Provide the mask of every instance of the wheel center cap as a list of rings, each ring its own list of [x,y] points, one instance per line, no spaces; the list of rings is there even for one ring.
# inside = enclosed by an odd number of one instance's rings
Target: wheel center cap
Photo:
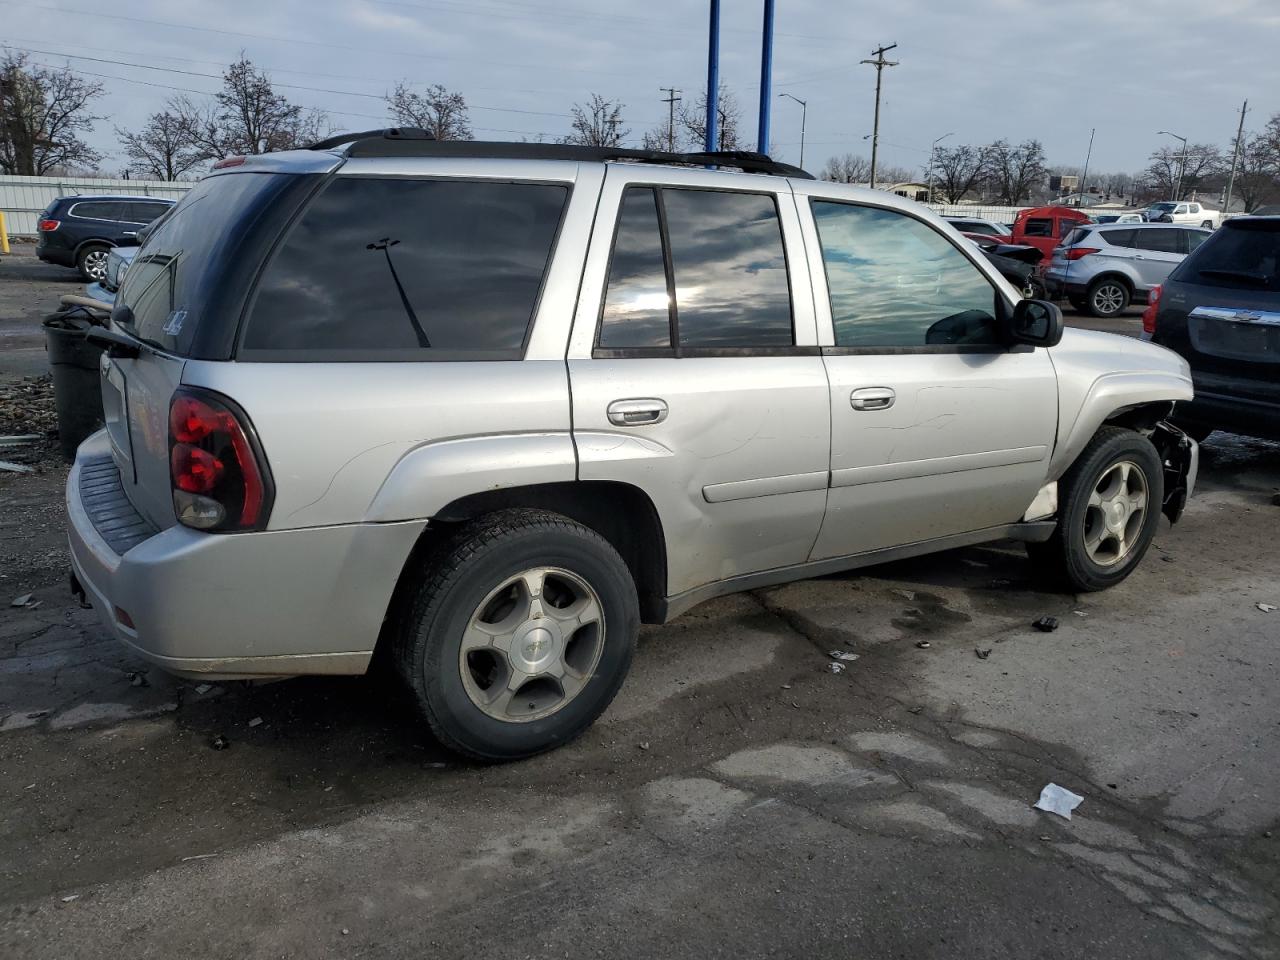
[[[1125,521],[1127,512],[1124,503],[1117,501],[1111,505],[1111,522],[1113,526],[1120,526]]]
[[[543,667],[556,656],[558,647],[558,631],[545,621],[534,621],[518,636],[512,651],[522,663],[523,668],[532,673]]]

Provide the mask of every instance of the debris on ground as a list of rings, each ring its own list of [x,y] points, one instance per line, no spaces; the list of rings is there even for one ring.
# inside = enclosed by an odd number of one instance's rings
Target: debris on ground
[[[909,708],[909,712],[914,715],[918,715],[923,712],[924,708],[922,704]]]
[[[1258,602],[1256,605],[1257,609],[1265,613],[1274,612],[1277,608],[1275,605],[1263,602]]]
[[[856,661],[860,658],[859,654],[847,651],[833,650],[828,653],[833,659],[841,661],[850,662]]]
[[[892,592],[897,595],[908,601],[914,601],[916,597],[916,593],[913,591],[905,589],[893,589]]]
[[[1033,627],[1042,632],[1052,632],[1059,628],[1059,620],[1055,617],[1046,615],[1039,618],[1032,623]]]
[[[643,741],[638,744],[639,749],[647,752],[650,748],[650,743],[647,741]]]
[[[0,459],[0,470],[24,474],[34,472],[34,466],[44,462],[56,461],[59,457],[57,446],[57,421],[51,375],[43,374],[0,385],[0,450],[4,450],[4,457]]]
[[[1044,787],[1034,808],[1049,812],[1064,818],[1070,820],[1072,811],[1082,803],[1084,798],[1052,782]]]
[[[228,748],[230,744],[229,740],[223,735],[219,734],[212,738],[211,745],[214,750],[224,750]]]
[[[248,721],[247,727],[254,728],[260,725],[265,721],[260,717],[254,717]]]
[[[974,652],[978,659],[985,660],[989,657],[992,652],[992,648],[974,648]]]
[[[832,661],[827,663],[826,667],[828,671],[834,674],[839,674],[845,671],[846,668],[843,663]]]
[[[138,687],[147,687],[149,684],[144,673],[138,672],[129,673],[129,679],[131,686]]]
[[[1087,618],[1089,615],[1086,611],[1080,610],[1074,610],[1073,613],[1076,616],[1083,618]]]
[[[30,473],[34,472],[34,468],[30,466],[9,461],[0,460],[0,470],[8,472],[21,473]]]
[[[920,640],[916,642],[915,646],[920,649],[929,649],[931,645],[930,641],[926,640]]]
[[[202,695],[208,692],[213,687],[209,684],[201,684],[195,687],[195,693],[198,695]]]
[[[11,607],[25,607],[31,605],[33,598],[33,594],[29,593],[15,598],[11,603]]]
[[[69,903],[73,902],[78,899],[79,899],[80,895],[78,894],[71,894],[61,898],[61,902],[65,903]]]
[[[197,861],[212,858],[218,855],[215,853],[205,853],[207,854],[192,855],[186,856],[181,858],[181,862]]]

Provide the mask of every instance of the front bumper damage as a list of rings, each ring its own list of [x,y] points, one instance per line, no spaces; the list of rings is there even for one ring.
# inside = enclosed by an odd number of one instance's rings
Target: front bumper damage
[[[1149,436],[1161,459],[1164,476],[1164,496],[1161,511],[1175,524],[1184,512],[1188,500],[1193,493],[1198,473],[1199,445],[1181,430],[1167,421],[1159,421]]]

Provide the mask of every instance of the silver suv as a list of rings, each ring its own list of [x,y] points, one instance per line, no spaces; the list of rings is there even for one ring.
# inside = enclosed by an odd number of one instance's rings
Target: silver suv
[[[1045,283],[1051,296],[1065,296],[1076,309],[1098,317],[1110,317],[1119,314],[1132,303],[1146,304],[1152,288],[1163,283],[1178,264],[1211,235],[1210,231],[1197,228],[1151,224],[1086,225],[1078,227],[1056,248],[1045,270]]]
[[[456,750],[485,759],[520,758],[567,742],[604,711],[625,678],[640,622],[661,623],[714,596],[974,543],[1021,539],[1063,582],[1088,591],[1119,583],[1143,557],[1163,512],[1176,519],[1194,482],[1197,446],[1163,420],[1193,393],[1185,361],[1153,344],[1063,328],[1053,305],[1021,299],[970,243],[922,206],[886,193],[823,182],[754,154],[679,155],[541,144],[436,143],[409,130],[327,141],[310,150],[221,161],[138,252],[100,342],[107,427],[82,445],[66,486],[75,581],[116,636],[143,657],[180,675],[216,678],[365,673],[375,656],[392,665],[437,737]]]

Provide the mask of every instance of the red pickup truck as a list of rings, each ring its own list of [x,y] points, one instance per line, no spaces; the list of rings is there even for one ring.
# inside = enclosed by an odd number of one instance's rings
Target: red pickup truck
[[[1078,210],[1063,206],[1047,206],[1022,210],[1016,216],[1012,233],[1012,243],[1034,246],[1041,250],[1047,260],[1056,246],[1080,224],[1092,222],[1092,218]]]

